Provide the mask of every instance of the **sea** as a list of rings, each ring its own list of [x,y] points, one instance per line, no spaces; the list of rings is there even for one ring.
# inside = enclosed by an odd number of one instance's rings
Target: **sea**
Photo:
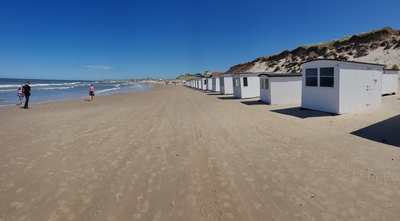
[[[30,81],[31,93],[29,104],[35,104],[65,100],[69,100],[81,98],[88,98],[88,89],[91,83],[95,88],[95,96],[104,96],[123,93],[133,92],[150,89],[153,85],[139,82],[126,81],[120,80],[98,80],[94,81],[72,80],[59,80],[37,79],[24,79],[0,78],[0,108],[15,106],[19,104],[19,99],[17,95],[18,89],[21,85],[25,85],[25,81]]]

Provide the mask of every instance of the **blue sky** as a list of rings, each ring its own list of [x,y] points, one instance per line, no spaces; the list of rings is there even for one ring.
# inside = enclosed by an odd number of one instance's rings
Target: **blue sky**
[[[337,0],[333,1],[309,0],[302,1],[214,0],[191,1],[169,0],[144,1],[140,0],[124,1],[119,0],[109,1],[20,0],[0,0],[0,77],[12,78],[67,79],[85,80],[106,79],[124,79],[149,77],[168,79],[187,73],[195,74],[210,71],[226,71],[233,65],[250,61],[256,58],[279,53],[286,49],[291,50],[301,45],[324,42],[350,35],[390,26],[397,30],[400,29],[400,1],[396,0],[367,1],[355,0]]]

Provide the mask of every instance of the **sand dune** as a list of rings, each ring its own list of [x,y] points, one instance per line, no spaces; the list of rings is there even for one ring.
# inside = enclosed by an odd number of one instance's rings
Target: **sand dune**
[[[307,110],[300,111],[297,105],[265,105],[254,100],[238,100],[217,94],[190,89],[183,86],[157,85],[152,90],[97,98],[92,102],[77,100],[32,105],[30,110],[23,110],[16,107],[0,109],[0,220],[186,220],[397,220],[400,215],[400,116],[400,95],[383,97],[383,105],[338,116]]]

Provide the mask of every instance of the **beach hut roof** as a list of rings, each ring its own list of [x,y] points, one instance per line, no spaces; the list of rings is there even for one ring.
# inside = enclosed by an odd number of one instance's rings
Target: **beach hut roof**
[[[395,69],[384,68],[383,70],[388,71],[392,71],[399,72],[399,70]]]
[[[302,76],[302,73],[261,73],[257,76],[261,77],[259,76],[264,75],[270,77],[268,78],[277,77],[291,77]]]
[[[231,75],[254,75],[259,74],[261,73],[253,72],[242,72],[240,73],[234,73]]]
[[[218,76],[222,74],[224,72],[212,72],[211,77],[216,76]]]
[[[365,62],[353,61],[342,60],[334,59],[314,59],[316,60],[312,60],[301,63],[304,64],[309,63],[315,61],[334,61],[348,63],[362,64],[369,65],[382,66],[382,67],[386,66],[382,64],[370,63]]]
[[[235,73],[223,73],[218,76],[225,76],[223,75],[227,76],[231,76]]]

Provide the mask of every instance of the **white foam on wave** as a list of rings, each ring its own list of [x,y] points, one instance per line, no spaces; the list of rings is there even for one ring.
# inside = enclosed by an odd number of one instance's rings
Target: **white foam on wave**
[[[30,84],[31,87],[40,87],[57,86],[70,86],[68,85],[78,86],[76,85],[83,86],[90,85],[90,83],[78,82],[68,82],[66,83],[50,83],[34,84]],[[0,85],[0,88],[17,88],[25,84],[2,84],[4,85]]]
[[[43,88],[38,88],[35,90],[63,90],[72,88],[74,87],[47,87]]]
[[[99,94],[110,91],[118,90],[121,88],[118,87],[113,88],[106,89],[95,91],[95,95],[96,93]]]
[[[13,91],[17,92],[18,90],[18,88],[14,89],[0,89],[0,92],[8,92]]]
[[[18,88],[22,85],[11,84],[13,85],[0,85],[0,88]]]
[[[65,83],[56,83],[40,84],[32,84],[29,86],[34,87],[40,87],[55,86],[62,86],[77,85],[81,84],[83,82],[69,82]],[[86,85],[85,83],[84,85]]]

